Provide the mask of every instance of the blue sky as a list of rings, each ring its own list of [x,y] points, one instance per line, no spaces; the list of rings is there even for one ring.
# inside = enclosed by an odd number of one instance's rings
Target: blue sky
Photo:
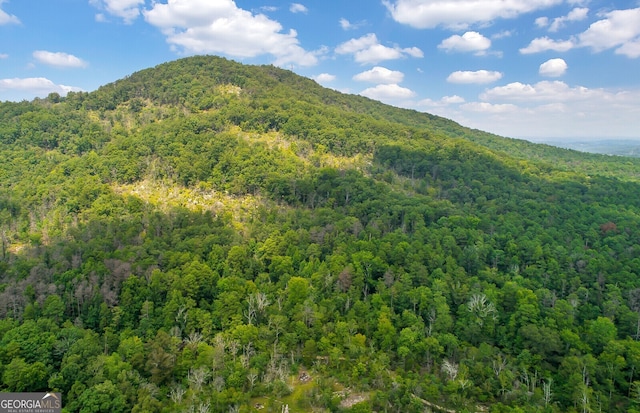
[[[541,139],[640,137],[640,1],[560,0],[372,0],[365,1],[303,0],[296,3],[277,0],[0,0],[0,101],[30,99],[55,91],[62,94],[70,90],[90,91],[139,70],[182,57],[198,54],[220,55],[248,64],[275,64],[342,92],[359,94],[397,106],[443,115],[467,126],[511,137]]]

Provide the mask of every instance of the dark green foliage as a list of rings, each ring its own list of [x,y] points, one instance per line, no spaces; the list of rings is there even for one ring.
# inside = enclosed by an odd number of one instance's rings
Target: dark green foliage
[[[61,390],[68,412],[129,411],[247,411],[258,400],[272,411],[280,411],[281,400],[302,411],[324,408],[330,411],[474,411],[483,406],[494,412],[631,411],[638,408],[640,360],[640,220],[636,161],[556,150],[473,131],[436,116],[392,108],[364,98],[344,95],[272,66],[249,67],[219,58],[200,56],[163,64],[88,93],[0,104],[0,391]],[[311,374],[312,382],[302,383],[302,370]]]

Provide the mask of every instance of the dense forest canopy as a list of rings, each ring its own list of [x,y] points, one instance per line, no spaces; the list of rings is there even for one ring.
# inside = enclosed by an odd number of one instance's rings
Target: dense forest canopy
[[[411,412],[436,411],[545,412],[631,412],[640,410],[640,205],[639,160],[579,153],[473,131],[446,119],[324,89],[311,80],[272,66],[247,66],[216,57],[198,55],[142,71],[94,91],[0,105],[0,391],[60,391],[68,412],[279,411],[287,404],[291,411]]]

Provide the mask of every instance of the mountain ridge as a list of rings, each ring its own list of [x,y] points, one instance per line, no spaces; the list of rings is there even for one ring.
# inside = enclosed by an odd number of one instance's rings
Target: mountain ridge
[[[632,160],[633,168],[616,168],[605,158],[595,158],[598,162],[610,164],[604,171],[598,171],[598,167],[570,150],[550,151],[546,148],[525,140],[501,137],[497,135],[465,127],[451,120],[434,115],[409,109],[395,108],[365,97],[345,94],[320,86],[313,80],[299,76],[290,71],[272,66],[247,66],[222,58],[211,56],[199,56],[177,60],[137,72],[118,81],[101,87],[94,94],[95,98],[88,104],[89,108],[104,108],[99,102],[103,100],[109,102],[108,108],[125,99],[130,100],[144,96],[158,102],[170,101],[185,106],[194,111],[211,109],[214,105],[211,96],[204,94],[205,90],[229,83],[237,87],[247,86],[247,76],[251,73],[247,93],[252,94],[252,88],[268,85],[271,94],[278,86],[285,86],[289,93],[293,91],[295,100],[313,105],[327,105],[359,115],[370,115],[375,119],[417,128],[436,134],[462,138],[519,159],[541,161],[546,156],[555,167],[567,170],[575,170],[590,175],[599,173],[625,179],[638,180],[637,169],[640,165],[640,161]],[[145,86],[137,83],[149,72],[161,77],[171,78],[170,89],[163,88],[164,96],[159,93],[144,94]],[[181,89],[182,83],[170,77],[169,73],[176,70],[185,61],[193,66],[182,79],[195,89],[190,96],[185,87]],[[261,118],[254,121],[263,123],[267,129],[279,128],[282,119],[277,119],[277,113],[263,113]],[[209,79],[213,83],[203,84],[197,78]],[[153,80],[149,83],[159,83]],[[214,73],[209,72],[210,67]]]
[[[422,412],[426,406],[457,411],[552,412],[585,410],[634,411],[639,380],[640,261],[640,203],[634,159],[589,155],[513,140],[461,127],[452,121],[330,91],[280,68],[242,65],[215,57],[192,57],[145,70],[94,91],[0,105],[0,391],[59,391],[69,412],[180,411],[281,411],[285,403],[294,411],[355,412],[387,411]]]

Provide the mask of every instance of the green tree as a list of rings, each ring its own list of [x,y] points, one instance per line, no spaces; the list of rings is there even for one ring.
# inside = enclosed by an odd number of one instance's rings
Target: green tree
[[[32,363],[27,363],[23,358],[14,358],[9,364],[5,366],[3,377],[4,386],[10,391],[16,392],[39,391],[43,391],[47,389],[47,381],[51,372],[51,368],[39,361]]]
[[[101,413],[114,412],[118,413],[127,411],[128,406],[124,397],[120,391],[110,380],[103,382],[86,389],[80,396],[78,400],[79,409],[77,410],[81,413]]]

